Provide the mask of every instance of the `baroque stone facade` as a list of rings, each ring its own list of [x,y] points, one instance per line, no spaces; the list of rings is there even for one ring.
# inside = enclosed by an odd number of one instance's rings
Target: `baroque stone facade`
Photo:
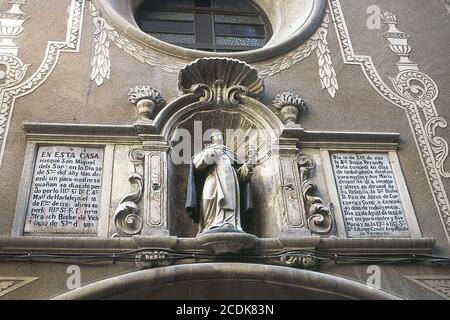
[[[388,0],[373,5],[368,1],[327,0],[287,1],[285,11],[279,1],[254,1],[266,14],[275,32],[265,48],[250,51],[210,53],[169,45],[140,31],[132,16],[142,1],[48,0],[38,3],[11,0],[0,5],[0,199],[0,299],[134,298],[141,285],[148,298],[185,298],[183,291],[174,293],[169,290],[175,278],[191,283],[194,298],[277,298],[448,299],[450,223],[447,111],[442,107],[450,103],[446,47],[450,22],[445,1],[398,1],[394,7]],[[230,161],[234,171],[206,164],[207,178],[203,177],[193,156],[212,149],[225,151],[216,157]],[[226,293],[207,291],[201,279],[233,289]],[[204,231],[196,225],[209,217],[216,219],[211,230]],[[224,140],[214,144],[206,138],[219,130]],[[123,274],[120,288],[104,277]],[[433,51],[425,48],[423,39],[432,33]],[[214,208],[196,202],[199,198],[216,204]],[[331,288],[328,294],[320,296],[316,288]],[[100,269],[88,265],[92,261],[104,261]],[[145,281],[153,281],[161,290],[145,286]],[[232,188],[221,179],[232,179],[237,176]],[[427,15],[435,18],[429,24],[421,23]],[[262,284],[270,274],[273,287]],[[230,228],[228,214],[236,220]],[[242,167],[249,171],[241,180]],[[245,285],[250,278],[255,284]]]

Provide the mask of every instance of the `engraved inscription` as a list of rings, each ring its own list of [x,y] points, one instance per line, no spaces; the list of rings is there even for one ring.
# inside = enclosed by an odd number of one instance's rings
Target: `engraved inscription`
[[[103,160],[103,148],[90,148],[70,146],[40,146],[37,153],[25,224],[24,233],[86,233],[91,234],[97,232],[102,182]]]
[[[409,237],[410,234],[394,175],[391,168],[388,155],[380,153],[332,153],[331,160],[337,187],[348,237]]]

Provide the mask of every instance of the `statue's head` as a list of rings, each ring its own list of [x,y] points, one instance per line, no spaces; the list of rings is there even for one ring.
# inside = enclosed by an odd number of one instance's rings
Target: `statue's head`
[[[212,144],[223,145],[224,143],[223,135],[221,131],[219,130],[213,130],[210,135],[211,140]]]

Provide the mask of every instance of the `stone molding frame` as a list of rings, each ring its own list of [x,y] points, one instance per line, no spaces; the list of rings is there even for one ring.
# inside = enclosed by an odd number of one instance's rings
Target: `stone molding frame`
[[[373,300],[402,300],[399,297],[385,291],[351,280],[318,272],[277,266],[270,266],[229,262],[224,264],[218,263],[189,264],[177,266],[171,266],[164,268],[164,273],[161,269],[151,270],[142,270],[99,281],[54,297],[53,300],[102,299],[123,299],[127,293],[135,293],[130,297],[157,294],[157,290],[174,283],[197,282],[209,283],[207,281],[231,279],[245,283],[249,281],[254,282],[262,279],[270,286],[285,286],[286,290],[296,290],[297,294],[301,292],[307,297],[322,297],[326,294],[328,299]],[[187,290],[182,290],[177,299],[193,298]]]
[[[387,154],[391,167],[395,183],[399,193],[401,205],[404,212],[410,236],[409,237],[417,239],[422,238],[419,226],[404,178],[402,172],[395,146],[393,149],[388,146],[373,148],[365,146],[354,144],[350,146],[343,145],[339,146],[335,146],[327,149],[321,148],[320,151],[322,159],[324,163],[324,170],[328,187],[329,194],[334,208],[336,223],[336,232],[338,237],[348,237],[344,221],[344,217],[338,194],[336,179],[332,167],[330,156],[333,152],[372,153]]]
[[[102,195],[110,195],[111,193],[111,183],[108,179],[112,176],[113,168],[113,161],[114,145],[105,141],[100,139],[96,141],[91,138],[90,141],[80,136],[76,137],[69,135],[66,140],[61,139],[61,135],[67,134],[67,132],[58,134],[54,142],[48,141],[52,139],[47,139],[49,131],[43,136],[38,134],[35,139],[28,137],[28,141],[25,159],[21,177],[13,224],[11,235],[17,237],[24,236],[24,229],[32,186],[32,180],[38,151],[40,146],[54,146],[93,147],[103,149],[104,158],[103,163],[103,173],[101,185],[101,191]],[[74,237],[107,237],[110,224],[109,213],[109,197],[102,196],[99,209],[100,213],[97,230],[96,234],[73,234]],[[55,236],[55,234],[43,233],[38,234],[42,236]],[[58,236],[70,236],[71,234],[65,233]],[[24,124],[26,130],[33,130],[28,128],[28,124]],[[35,233],[31,233],[26,236],[33,236]]]
[[[153,126],[168,142],[172,141],[177,125],[196,113],[212,110],[217,110],[223,112],[238,112],[255,124],[255,128],[263,130],[271,147],[271,156],[274,167],[275,187],[282,196],[279,204],[275,204],[279,209],[275,217],[280,229],[293,235],[297,234],[310,235],[310,231],[306,228],[302,197],[300,188],[287,189],[282,186],[289,184],[296,185],[299,180],[298,175],[298,169],[294,158],[297,151],[296,145],[297,139],[280,139],[285,126],[274,112],[267,106],[258,101],[258,97],[264,90],[263,80],[259,77],[257,71],[249,65],[236,59],[215,57],[198,59],[181,70],[179,76],[179,89],[185,94],[167,105],[154,119]],[[141,126],[140,131],[151,133],[154,128]],[[231,127],[223,129],[240,129]],[[302,131],[300,127],[295,128]],[[195,78],[191,73],[195,73]],[[234,78],[229,77],[234,74]]]

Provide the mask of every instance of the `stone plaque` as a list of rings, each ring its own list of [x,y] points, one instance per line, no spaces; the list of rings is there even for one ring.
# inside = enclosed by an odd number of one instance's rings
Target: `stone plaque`
[[[344,221],[348,237],[409,237],[410,233],[393,172],[391,167],[388,154],[378,153],[332,153],[330,156],[336,183]]]
[[[99,148],[68,146],[40,146],[37,153],[27,211],[24,233],[45,233],[92,234],[97,232],[99,217],[103,169],[103,148]]]

